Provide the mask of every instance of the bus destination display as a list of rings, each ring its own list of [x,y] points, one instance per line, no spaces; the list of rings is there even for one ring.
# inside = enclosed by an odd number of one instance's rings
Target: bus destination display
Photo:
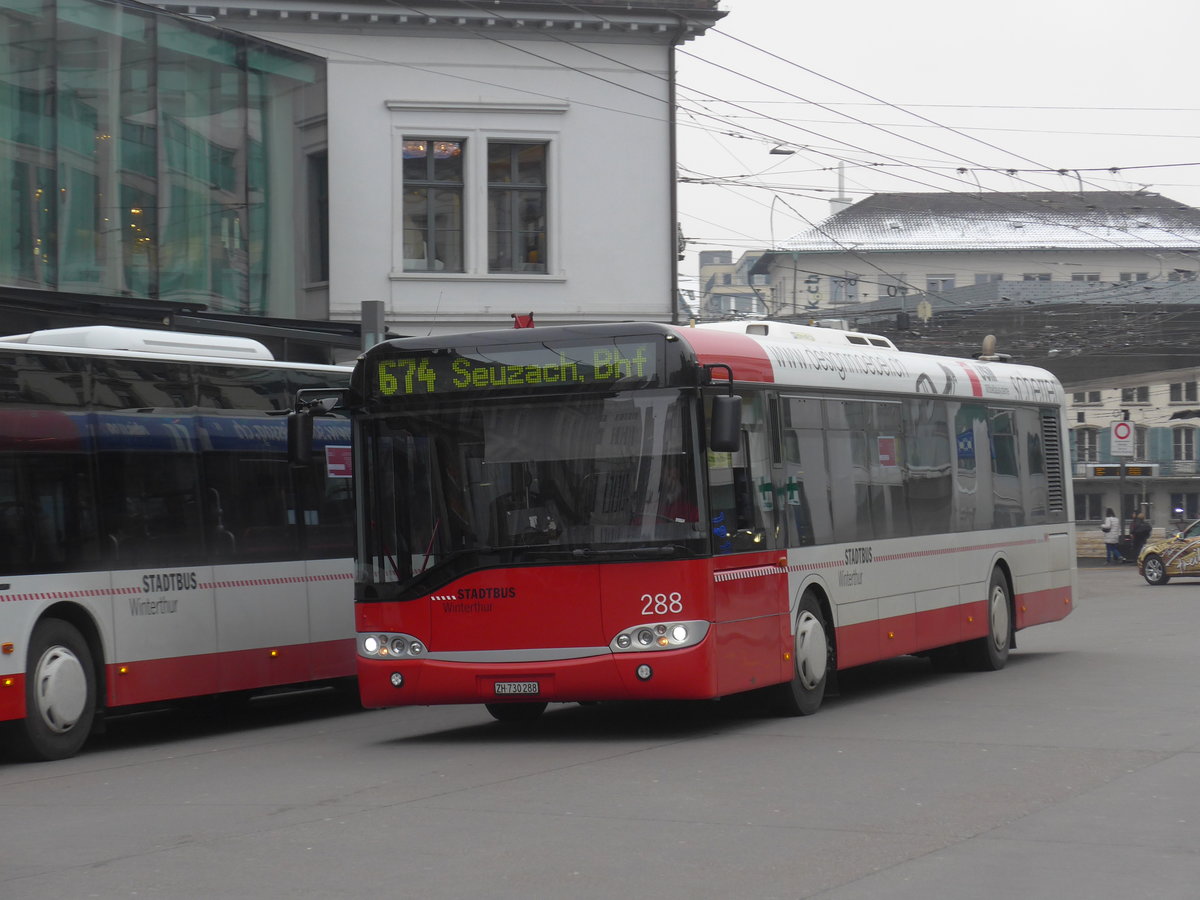
[[[656,344],[652,341],[611,341],[602,345],[549,346],[529,345],[518,348],[431,352],[380,359],[376,366],[374,387],[379,396],[390,398],[406,396],[492,390],[553,388],[620,384],[624,387],[644,386],[657,378],[659,362]]]

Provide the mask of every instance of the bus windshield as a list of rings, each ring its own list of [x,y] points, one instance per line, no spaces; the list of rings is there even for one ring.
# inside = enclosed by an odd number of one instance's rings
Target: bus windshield
[[[696,445],[690,395],[661,390],[636,390],[613,394],[581,394],[564,403],[563,397],[456,400],[365,418],[362,433],[367,470],[374,482],[363,493],[370,508],[362,526],[359,582],[425,588],[480,566],[554,560],[653,557],[702,554],[706,547],[693,449]]]

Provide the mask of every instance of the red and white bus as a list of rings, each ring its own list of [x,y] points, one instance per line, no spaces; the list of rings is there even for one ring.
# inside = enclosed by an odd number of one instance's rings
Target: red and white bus
[[[286,457],[286,414],[298,389],[349,384],[350,368],[277,363],[261,343],[241,338],[101,327],[40,332],[0,340],[0,723],[0,746],[28,758],[53,759],[76,753],[103,710],[180,698],[353,677],[355,670],[350,586],[353,576],[353,494],[349,466],[349,422],[325,417],[315,427],[318,458],[308,470],[295,470]]]
[[[500,721],[531,720],[551,702],[716,698],[758,690],[784,714],[814,713],[837,671],[898,655],[921,654],[985,669],[1001,669],[1020,629],[1065,617],[1072,610],[1075,554],[1064,451],[1063,390],[1052,374],[1031,367],[899,352],[886,338],[776,323],[693,328],[629,323],[510,330],[387,341],[361,356],[345,399],[354,427],[359,551],[355,599],[359,688],[366,707],[481,702]]]

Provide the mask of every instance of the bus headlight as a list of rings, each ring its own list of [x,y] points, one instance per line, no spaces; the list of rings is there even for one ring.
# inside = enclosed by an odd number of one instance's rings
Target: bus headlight
[[[698,620],[675,622],[644,623],[622,630],[609,642],[610,650],[614,652],[638,652],[672,650],[696,645],[706,637],[709,626],[708,621]]]
[[[413,658],[424,654],[426,649],[421,641],[410,635],[401,633],[371,633],[358,635],[357,646],[359,655],[373,659],[398,659]]]

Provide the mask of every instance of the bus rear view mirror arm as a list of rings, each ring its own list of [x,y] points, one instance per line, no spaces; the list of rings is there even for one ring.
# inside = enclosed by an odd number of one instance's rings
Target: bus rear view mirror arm
[[[712,400],[709,448],[719,452],[736,452],[740,447],[741,397],[733,393],[733,375],[731,367],[724,364],[709,364],[704,367],[711,381],[714,370],[723,369],[727,373],[729,392],[725,395],[714,396]]]
[[[287,434],[288,458],[291,465],[299,467],[305,467],[311,464],[313,449],[313,417],[331,415],[334,410],[346,407],[346,391],[337,389],[303,389],[298,391],[294,410],[287,414]]]

